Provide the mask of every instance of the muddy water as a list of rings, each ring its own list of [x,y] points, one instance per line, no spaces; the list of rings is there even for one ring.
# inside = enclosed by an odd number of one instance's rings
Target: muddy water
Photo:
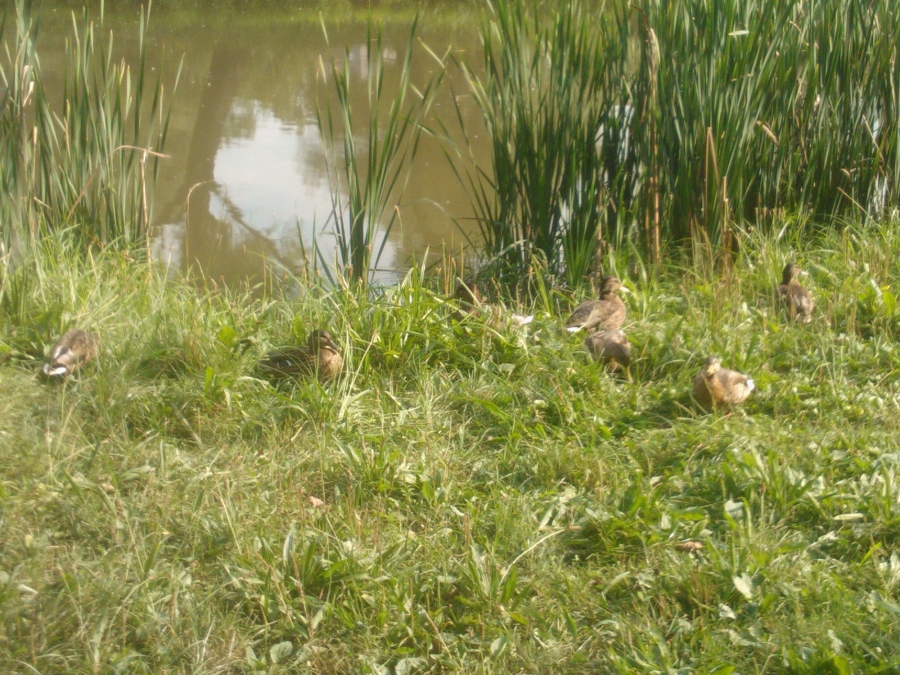
[[[334,260],[334,237],[330,233],[331,195],[325,153],[316,120],[317,105],[322,111],[333,92],[329,64],[349,50],[351,77],[355,77],[351,105],[360,122],[367,107],[363,79],[368,71],[366,8],[339,2],[332,14],[327,8],[322,15],[328,40],[318,17],[323,5],[304,10],[295,3],[237,4],[199,2],[194,5],[155,5],[149,26],[149,65],[162,75],[168,102],[172,105],[171,120],[156,191],[154,251],[158,258],[178,270],[197,265],[208,277],[230,283],[261,280],[264,269],[298,270],[316,242],[325,260]],[[474,230],[468,199],[438,142],[425,138],[419,150],[410,182],[399,201],[400,219],[389,233],[378,276],[383,282],[393,280],[428,249],[438,253],[443,245],[457,252]],[[472,3],[443,3],[423,10],[417,37],[438,54],[449,49],[477,63],[479,56],[478,19]],[[71,3],[44,1],[38,47],[45,76],[63,72],[63,41],[71,35]],[[382,6],[375,11],[383,27],[381,54],[386,65],[386,88],[396,88],[413,14],[401,4],[396,11]],[[115,34],[115,56],[136,61],[139,9],[133,2],[107,7],[103,26]],[[421,87],[435,69],[435,61],[417,44],[411,80]],[[455,116],[449,86],[443,87],[434,112],[452,123]],[[464,95],[459,99],[467,125],[478,134],[478,113]],[[465,91],[463,80],[451,69],[448,78],[458,96]],[[361,123],[356,144],[366,146]],[[475,147],[476,154],[484,161],[486,148]]]

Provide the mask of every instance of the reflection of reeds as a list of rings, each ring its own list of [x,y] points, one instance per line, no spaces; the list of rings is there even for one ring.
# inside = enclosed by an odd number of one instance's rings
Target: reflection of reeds
[[[832,3],[772,3],[759,0],[640,2],[598,15],[575,1],[552,13],[530,10],[521,0],[495,0],[482,28],[485,68],[482,76],[468,63],[461,64],[491,141],[491,165],[463,175],[478,216],[488,256],[500,257],[518,271],[529,269],[535,255],[544,260],[552,274],[574,284],[592,270],[594,241],[616,243],[629,238],[655,261],[664,242],[695,238],[727,251],[737,247],[743,223],[766,228],[773,213],[808,213],[826,224],[855,211],[882,209],[900,196],[900,145],[898,139],[900,17],[889,0],[844,0]]]
[[[35,51],[36,28],[29,0],[16,1],[16,33],[7,64],[0,67],[0,75],[6,88],[0,111],[0,160],[5,168],[0,175],[0,234],[6,244],[26,245],[29,240],[53,230],[70,228],[85,241],[105,244],[115,241],[144,243],[148,231],[151,201],[148,192],[156,172],[159,153],[164,143],[169,118],[161,119],[162,93],[160,82],[148,83],[145,76],[144,19],[142,14],[140,64],[136,69],[111,61],[110,45],[101,37],[95,37],[95,26],[85,17],[75,25],[72,38],[66,44],[66,64],[62,107],[55,111],[42,84],[40,64]],[[161,131],[154,131],[161,120]]]
[[[347,47],[341,65],[333,61],[330,70],[338,101],[337,110],[333,112],[331,103],[327,101],[324,114],[317,107],[317,119],[326,153],[333,208],[330,219],[337,244],[337,274],[365,285],[378,266],[390,231],[398,215],[395,205],[405,188],[419,143],[422,122],[429,109],[441,77],[441,72],[419,92],[410,81],[411,62],[417,23],[417,18],[412,25],[396,91],[392,99],[385,93],[385,69],[380,28],[373,34],[371,22],[367,30],[366,51],[366,79],[367,105],[363,146],[357,145],[351,99],[350,53]],[[332,274],[327,261],[321,260],[328,276]],[[412,104],[407,101],[411,88],[416,96]],[[323,65],[321,76],[326,78]]]

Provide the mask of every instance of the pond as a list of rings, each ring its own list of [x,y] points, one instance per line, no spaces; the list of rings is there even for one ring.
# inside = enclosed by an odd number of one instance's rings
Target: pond
[[[385,83],[391,92],[396,88],[415,13],[408,3],[387,3],[370,10],[364,3],[195,3],[154,3],[147,33],[150,74],[160,72],[172,114],[157,186],[153,214],[155,256],[176,270],[198,267],[208,278],[226,283],[261,280],[264,271],[299,270],[317,242],[325,261],[334,260],[334,238],[330,233],[332,204],[325,153],[315,111],[335,102],[330,62],[342,60],[347,49],[353,82],[351,104],[357,121],[366,121],[367,18],[382,26],[381,55],[385,64]],[[477,231],[465,191],[438,141],[426,135],[419,148],[410,180],[399,201],[399,219],[389,233],[377,276],[386,283],[396,278],[428,252],[439,254],[443,246],[457,253]],[[447,51],[476,63],[481,59],[477,4],[460,1],[422,5],[410,79],[417,87],[425,84],[438,65],[422,44],[439,55]],[[41,5],[38,51],[48,89],[61,86],[65,40],[72,35],[72,11],[81,16],[77,3],[47,1]],[[137,65],[140,7],[132,2],[106,6],[102,26],[114,34],[114,56]],[[468,129],[481,129],[475,105],[462,94],[466,88],[458,69],[451,66],[428,125],[437,127],[440,118],[455,123],[454,92]],[[488,148],[473,133],[478,162],[488,162]],[[90,16],[99,24],[100,6],[90,8]]]

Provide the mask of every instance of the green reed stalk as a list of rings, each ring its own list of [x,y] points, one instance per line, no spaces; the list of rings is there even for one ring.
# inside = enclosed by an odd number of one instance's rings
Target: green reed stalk
[[[435,76],[419,92],[409,80],[418,18],[412,24],[396,92],[391,100],[385,90],[385,66],[382,54],[381,29],[374,32],[372,24],[368,26],[366,48],[367,74],[365,80],[367,103],[363,146],[357,144],[357,122],[351,106],[351,80],[349,47],[340,64],[333,61],[330,72],[338,99],[335,111],[330,101],[326,102],[324,114],[317,107],[317,120],[326,153],[332,200],[332,212],[329,219],[337,242],[337,268],[334,273],[366,286],[377,269],[391,230],[398,216],[397,204],[408,181],[418,147],[423,121],[429,110],[442,75]],[[332,278],[329,262],[323,259],[319,256],[327,275]],[[408,104],[411,90],[416,99]]]
[[[466,176],[488,254],[501,257],[516,273],[528,269],[535,254],[546,261],[549,272],[575,284],[592,271],[601,212],[596,203],[604,198],[603,163],[595,148],[598,131],[616,108],[617,87],[626,62],[614,22],[590,12],[578,2],[569,3],[545,21],[526,9],[523,3],[502,1],[490,4],[491,14],[481,29],[484,48],[484,74],[480,76],[468,62],[461,65],[493,145],[490,171],[480,168]],[[606,123],[606,133],[612,134],[617,125]]]
[[[136,68],[112,61],[112,37],[106,39],[84,12],[80,21],[73,18],[73,35],[66,45],[67,64],[61,107],[55,107],[43,85],[40,62],[36,50],[37,23],[29,0],[16,0],[16,40],[7,51],[7,63],[0,66],[0,74],[7,89],[0,116],[0,151],[5,169],[0,176],[0,234],[6,246],[28,246],[30,242],[58,229],[70,229],[88,243],[144,243],[149,229],[153,185],[168,126],[168,115],[163,113],[161,82],[147,82],[145,68],[145,14],[141,20],[140,62]]]
[[[539,255],[553,274],[574,285],[592,268],[588,244],[596,239],[618,245],[629,239],[654,260],[663,242],[691,239],[727,249],[736,247],[746,226],[766,227],[784,213],[809,213],[818,223],[837,226],[847,215],[882,217],[900,195],[900,148],[898,142],[900,15],[888,0],[843,0],[831,3],[677,0],[673,2],[646,0],[593,15],[578,2],[568,2],[553,13],[534,11],[518,0],[488,2],[489,14],[483,28],[484,76],[462,63],[492,143],[491,165],[461,176],[470,189],[488,255],[501,257],[521,272]]]
[[[826,4],[768,3],[746,0],[710,4],[686,0],[674,3],[643,2],[639,5],[647,23],[653,27],[663,56],[655,84],[659,91],[658,108],[650,112],[660,124],[660,147],[656,149],[636,138],[643,160],[660,162],[665,221],[674,237],[688,236],[692,227],[701,227],[712,240],[721,240],[726,221],[757,223],[761,217],[784,211],[808,211],[822,220],[868,207],[883,188],[897,195],[897,85],[900,80],[896,64],[900,21],[890,3],[847,1]],[[647,87],[647,68],[641,68],[639,83]]]

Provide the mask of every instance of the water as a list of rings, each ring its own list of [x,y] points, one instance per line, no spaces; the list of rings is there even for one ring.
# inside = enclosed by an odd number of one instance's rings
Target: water
[[[200,3],[154,7],[148,32],[149,62],[153,75],[160,71],[172,113],[165,151],[170,157],[162,162],[154,206],[154,255],[177,270],[198,266],[207,277],[227,283],[261,280],[264,268],[297,270],[311,253],[315,238],[326,260],[333,261],[334,245],[327,225],[332,206],[324,149],[316,122],[316,106],[323,108],[333,92],[329,65],[349,48],[352,73],[357,79],[351,104],[358,119],[365,108],[367,10],[345,5],[323,17],[328,33],[327,43],[316,8],[304,9],[278,2],[241,10],[242,4]],[[400,201],[400,221],[389,234],[378,277],[385,282],[395,278],[429,250],[438,253],[443,245],[457,252],[477,230],[470,218],[469,200],[436,140],[423,139],[409,184]],[[437,54],[451,48],[455,54],[476,62],[480,59],[477,13],[473,4],[462,2],[436,4],[423,10],[418,37]],[[71,34],[71,2],[43,2],[38,50],[51,89],[64,68],[62,44]],[[386,63],[386,85],[392,92],[400,72],[413,13],[401,6],[376,10],[383,27],[382,55]],[[103,26],[115,34],[115,56],[136,64],[139,9],[129,2],[107,7]],[[436,63],[420,45],[414,55],[412,82],[424,86]],[[450,86],[443,86],[434,114],[454,123]],[[479,129],[479,116],[471,101],[462,96],[460,103],[468,129]],[[448,77],[458,95],[466,90],[461,77],[452,66]],[[485,163],[487,147],[475,147],[476,156]],[[184,63],[176,89],[175,82],[180,60]],[[99,20],[98,7],[90,15]]]

